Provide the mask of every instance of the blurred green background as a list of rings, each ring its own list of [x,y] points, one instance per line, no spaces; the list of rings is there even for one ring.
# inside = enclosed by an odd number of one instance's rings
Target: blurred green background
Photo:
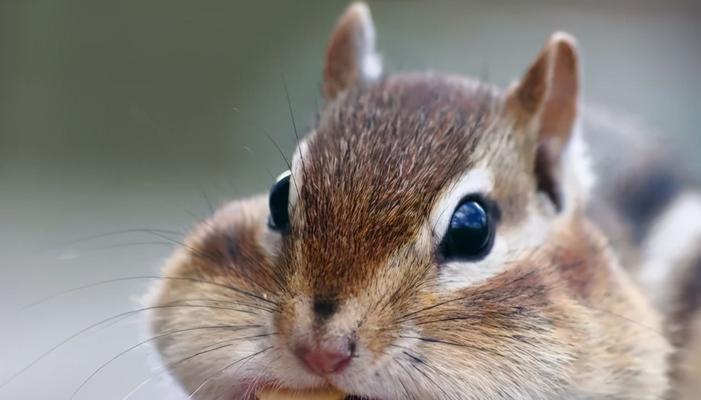
[[[289,156],[295,141],[283,86],[286,81],[298,125],[307,129],[320,105],[320,70],[327,36],[346,1],[118,1],[0,0],[0,283],[0,383],[67,336],[93,322],[130,309],[149,282],[128,281],[71,293],[17,313],[18,309],[56,291],[109,278],[154,274],[180,235],[157,237],[138,230],[155,227],[183,232],[225,200],[267,190],[274,175],[287,168],[273,141]],[[654,127],[701,172],[701,138],[696,124],[701,108],[701,3],[689,1],[398,1],[370,1],[386,70],[433,69],[476,75],[503,86],[520,74],[554,29],[566,29],[579,39],[584,59],[585,101],[636,117]],[[146,335],[140,320],[134,317],[85,335],[59,348],[0,390],[0,399],[66,398],[94,368]],[[119,399],[150,375],[147,349],[131,352],[94,378],[78,399]],[[157,382],[141,389],[135,399],[171,398]]]

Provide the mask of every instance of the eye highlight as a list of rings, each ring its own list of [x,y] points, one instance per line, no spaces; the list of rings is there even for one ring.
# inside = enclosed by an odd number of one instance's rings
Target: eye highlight
[[[441,258],[445,261],[476,261],[486,256],[492,248],[494,237],[496,213],[494,206],[479,196],[468,196],[462,200],[455,209],[449,223],[448,228],[439,247]]]
[[[279,176],[271,188],[269,195],[269,202],[270,216],[268,222],[268,226],[275,231],[283,232],[287,232],[290,226],[289,215],[289,198],[290,178],[291,174],[289,170]]]

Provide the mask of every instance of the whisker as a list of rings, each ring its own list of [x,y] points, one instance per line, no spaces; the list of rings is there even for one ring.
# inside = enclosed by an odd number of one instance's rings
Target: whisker
[[[139,280],[178,280],[211,285],[222,288],[257,299],[276,306],[278,305],[277,303],[257,294],[227,285],[195,278],[185,277],[174,277],[150,275],[143,275],[141,276],[132,276],[116,278],[95,282],[75,287],[59,292],[52,294],[34,302],[28,304],[20,308],[17,312],[21,312],[47,302],[56,298],[75,292],[104,285],[121,282]]]
[[[252,393],[253,388],[257,386],[258,382],[265,376],[264,370],[265,372],[273,362],[279,360],[280,356],[278,356],[268,361],[265,365],[261,367],[259,371],[254,378],[244,394],[243,398],[247,399],[252,397],[256,393]]]
[[[141,312],[157,309],[176,308],[185,308],[189,307],[196,308],[222,309],[252,313],[248,310],[241,310],[232,308],[207,306],[203,305],[162,305],[158,306],[151,306],[125,312],[115,315],[92,324],[72,334],[53,346],[22,368],[0,383],[0,389],[5,387],[38,363],[68,343],[93,329],[111,321],[128,316],[135,315]]]
[[[421,313],[423,313],[427,311],[441,306],[447,304],[463,300],[470,298],[473,294],[463,295],[450,299],[439,302],[411,312],[403,315],[396,319],[395,322],[404,322],[416,319],[421,317]],[[515,278],[510,282],[504,285],[508,285],[512,283],[517,281],[522,280],[536,272],[534,271],[529,271],[522,275],[520,275]]]
[[[202,196],[204,199],[208,207],[211,214],[214,214],[215,212],[215,208],[212,202],[206,192],[204,188],[200,186],[199,188]]]
[[[114,236],[116,236],[134,233],[146,233],[151,234],[155,232],[163,234],[178,236],[182,236],[183,232],[173,230],[153,228],[135,228],[131,229],[127,229],[111,231],[77,238],[67,241],[58,243],[47,250],[52,250],[98,239]]]
[[[237,360],[227,365],[223,368],[217,371],[213,374],[208,377],[192,392],[190,394],[187,399],[188,400],[192,399],[194,395],[200,391],[208,383],[217,376],[238,363],[242,361],[246,362],[255,357],[273,348],[273,346],[269,346],[259,351]]]
[[[452,397],[445,390],[442,386],[437,384],[433,378],[424,371],[422,370],[416,365],[412,363],[413,364],[409,364],[409,365],[422,375],[432,384],[442,393],[445,395],[445,399],[451,399]]]
[[[288,169],[291,170],[291,164],[289,160],[285,155],[284,152],[280,146],[267,131],[263,130],[263,132],[267,138],[275,148],[279,154],[283,159]]]
[[[291,120],[293,129],[297,143],[299,144],[300,139],[295,117],[293,111],[292,104],[286,79],[283,68],[280,66],[280,72],[288,108],[289,115]]]
[[[191,304],[188,302],[199,302],[229,305],[233,305],[242,306],[274,314],[279,312],[278,310],[260,305],[255,303],[245,302],[227,298],[216,299],[210,298],[193,298],[185,297],[172,302],[160,304],[163,305],[168,305],[187,304]]]
[[[88,383],[105,368],[120,358],[134,350],[146,344],[164,337],[177,334],[200,330],[219,329],[229,329],[233,331],[262,327],[262,325],[215,325],[209,326],[194,327],[170,331],[153,336],[127,348],[111,358],[102,364],[96,369],[84,380],[80,384],[75,390],[70,397],[70,400],[73,400]]]
[[[403,315],[398,318],[395,322],[405,322],[414,319],[419,318],[415,316],[420,315],[420,314],[443,305],[462,300],[463,300],[471,296],[461,296],[436,303]],[[415,318],[408,318],[413,317]]]
[[[405,371],[406,375],[411,378],[411,373],[401,361],[393,357],[392,356],[393,361],[401,368]],[[403,382],[401,378],[401,377],[398,376],[397,378],[400,384],[405,392],[407,396],[407,398],[415,399],[415,396],[409,392],[406,386]]]
[[[279,145],[268,133],[264,131],[265,134],[268,139],[273,145],[276,149],[281,157],[282,157],[284,161],[291,173],[292,173],[292,169],[290,160],[286,157],[283,151]],[[295,178],[294,174],[291,174],[290,178],[295,189],[298,198],[300,198],[300,194],[299,187]]]
[[[184,241],[171,238],[156,232],[151,232],[151,234],[162,239],[169,241],[182,247],[187,250],[194,255],[200,258],[208,261],[212,263],[217,264],[218,260],[213,256],[198,249],[188,244]],[[200,218],[194,217],[198,220]]]
[[[218,342],[211,345],[200,351],[160,368],[161,369],[141,382],[123,397],[122,400],[127,400],[139,391],[139,390],[158,376],[164,373],[170,369],[176,366],[193,359],[199,356],[207,354],[215,351],[234,346],[234,343],[230,343],[232,339],[227,339],[227,340]]]
[[[429,343],[448,345],[452,346],[479,349],[475,346],[470,345],[462,343],[453,342],[432,338],[425,337],[421,336],[411,336],[399,335],[400,338],[409,339],[413,339]]]
[[[288,168],[288,169],[292,169],[290,163],[284,154],[281,148],[268,132],[268,131],[259,124],[254,121],[255,128],[259,130],[264,133],[264,134],[273,145],[276,149],[283,159]],[[264,168],[270,177],[271,181],[275,181],[276,175],[271,172],[266,166]],[[251,155],[255,155],[253,149],[248,146],[243,146],[243,148],[247,153]],[[239,195],[240,191],[236,188],[234,187],[236,193],[236,197],[242,197]],[[235,112],[240,114],[240,110],[234,107]],[[233,185],[233,181],[229,183]]]
[[[86,254],[95,253],[106,250],[121,248],[125,248],[139,246],[162,246],[172,248],[173,244],[171,242],[159,241],[140,241],[136,242],[130,242],[114,244],[111,245],[97,246],[79,250],[78,256]]]
[[[280,73],[288,108],[288,112],[292,123],[294,134],[296,141],[296,145],[299,146],[300,142],[300,138],[294,114],[290,95],[289,90],[284,72],[284,69],[280,65]],[[300,151],[300,162],[302,166],[301,170],[303,175],[303,180],[307,180],[304,176],[304,172],[306,169],[304,159],[302,154]]]

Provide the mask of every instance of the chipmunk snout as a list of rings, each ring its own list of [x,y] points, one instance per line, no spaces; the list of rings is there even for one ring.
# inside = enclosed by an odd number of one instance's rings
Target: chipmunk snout
[[[349,337],[311,340],[305,338],[300,340],[296,345],[294,352],[296,356],[302,363],[309,372],[319,375],[325,375],[340,372],[349,365],[354,354],[356,345],[354,340]]]
[[[347,368],[356,354],[358,346],[357,328],[358,324],[355,308],[351,308],[334,293],[324,293],[306,297],[300,296],[295,303],[294,310],[289,316],[290,325],[282,324],[283,331],[289,326],[288,341],[289,349],[305,370],[315,375],[324,376],[341,372]]]

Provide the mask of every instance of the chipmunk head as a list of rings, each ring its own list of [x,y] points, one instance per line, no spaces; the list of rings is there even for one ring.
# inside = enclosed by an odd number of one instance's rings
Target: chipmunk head
[[[665,387],[664,369],[665,341],[654,331],[658,321],[618,269],[599,233],[584,220],[580,210],[586,186],[573,146],[579,98],[579,70],[575,40],[563,33],[554,34],[520,81],[504,92],[466,77],[421,73],[404,73],[381,77],[379,59],[374,48],[374,31],[366,5],[356,3],[340,18],[327,50],[323,84],[327,103],[313,131],[297,147],[290,170],[275,183],[267,197],[230,203],[197,229],[165,269],[166,278],[157,291],[158,306],[153,319],[154,331],[164,336],[157,344],[167,366],[194,398],[251,398],[262,386],[301,390],[333,386],[350,395],[373,399],[435,398],[556,398],[569,394],[589,398],[620,394],[637,384],[633,398],[656,398]],[[615,317],[618,312],[652,327],[647,329]]]

